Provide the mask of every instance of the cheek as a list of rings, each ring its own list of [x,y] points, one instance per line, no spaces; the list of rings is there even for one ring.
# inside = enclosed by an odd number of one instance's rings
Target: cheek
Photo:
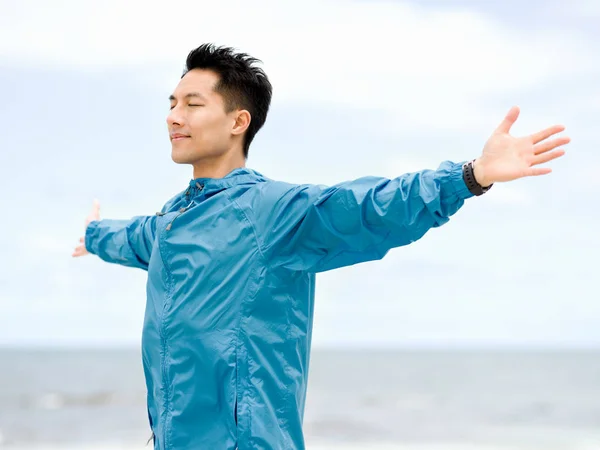
[[[220,115],[214,114],[206,114],[202,116],[194,118],[194,121],[189,124],[195,140],[219,142],[228,137],[230,130],[230,125],[228,121]]]
[[[187,123],[191,133],[196,136],[202,136],[207,134],[210,130],[214,128],[214,120],[211,114],[205,108],[199,108],[188,115],[188,119]]]

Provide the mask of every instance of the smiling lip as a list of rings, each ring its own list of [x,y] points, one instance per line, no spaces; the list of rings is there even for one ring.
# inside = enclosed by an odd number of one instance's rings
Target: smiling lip
[[[191,136],[176,133],[171,135],[171,139],[174,141],[182,140],[183,139],[188,138]]]

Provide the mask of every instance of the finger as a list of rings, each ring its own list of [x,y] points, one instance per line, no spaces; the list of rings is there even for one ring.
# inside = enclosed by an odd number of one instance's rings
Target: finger
[[[546,139],[551,136],[564,130],[566,128],[562,125],[555,125],[551,127],[531,135],[531,138],[534,144],[536,144]]]
[[[534,146],[534,154],[538,155],[547,152],[556,148],[557,147],[568,144],[570,141],[570,137],[561,137],[552,140],[539,143]]]
[[[81,246],[76,247],[72,255],[74,257],[82,256],[88,253],[85,247],[86,246],[79,245]]]
[[[552,172],[552,169],[548,167],[533,167],[529,169],[527,174],[525,175],[528,176],[537,176],[544,175],[548,174]]]
[[[496,131],[503,133],[509,133],[512,126],[518,118],[520,111],[519,107],[513,106],[509,111],[502,122],[498,127]]]
[[[93,202],[93,209],[92,211],[95,216],[99,216],[100,210],[100,204],[98,199],[95,199]]]
[[[79,242],[83,243],[85,239],[86,238],[82,237],[79,239]]]
[[[564,155],[565,151],[561,149],[560,150],[556,150],[551,152],[547,152],[539,155],[537,155],[533,158],[532,165],[536,165],[543,164],[558,158]]]

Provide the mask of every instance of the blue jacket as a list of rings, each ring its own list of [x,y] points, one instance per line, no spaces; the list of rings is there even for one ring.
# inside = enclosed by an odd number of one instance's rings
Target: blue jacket
[[[142,355],[148,393],[148,412],[157,450],[305,449],[302,428],[311,343],[316,273],[381,258],[392,248],[415,242],[433,227],[440,227],[472,196],[462,178],[462,163],[445,162],[436,170],[427,170],[391,179],[367,177],[331,186],[299,185],[271,180],[248,168],[236,169],[222,179],[194,179],[185,191],[175,196],[155,215],[123,220],[103,220],[90,223],[85,236],[86,249],[105,261],[148,270],[147,299],[142,340]]]

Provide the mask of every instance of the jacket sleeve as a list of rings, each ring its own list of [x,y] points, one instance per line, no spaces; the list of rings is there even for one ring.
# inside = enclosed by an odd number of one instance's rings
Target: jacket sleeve
[[[90,222],[85,232],[85,246],[89,253],[97,255],[106,262],[147,270],[154,243],[156,230],[156,215],[152,216],[137,216],[129,220],[118,220],[106,219]]]
[[[437,169],[405,174],[394,179],[375,177],[366,177],[328,187],[309,185],[285,185],[275,182],[265,184],[262,201],[266,210],[257,218],[263,254],[271,267],[282,267],[292,270],[320,272],[367,261],[382,259],[390,249],[409,244],[419,239],[430,229],[445,224],[453,214],[459,210],[467,198],[472,197],[462,177],[462,163],[445,161]]]

